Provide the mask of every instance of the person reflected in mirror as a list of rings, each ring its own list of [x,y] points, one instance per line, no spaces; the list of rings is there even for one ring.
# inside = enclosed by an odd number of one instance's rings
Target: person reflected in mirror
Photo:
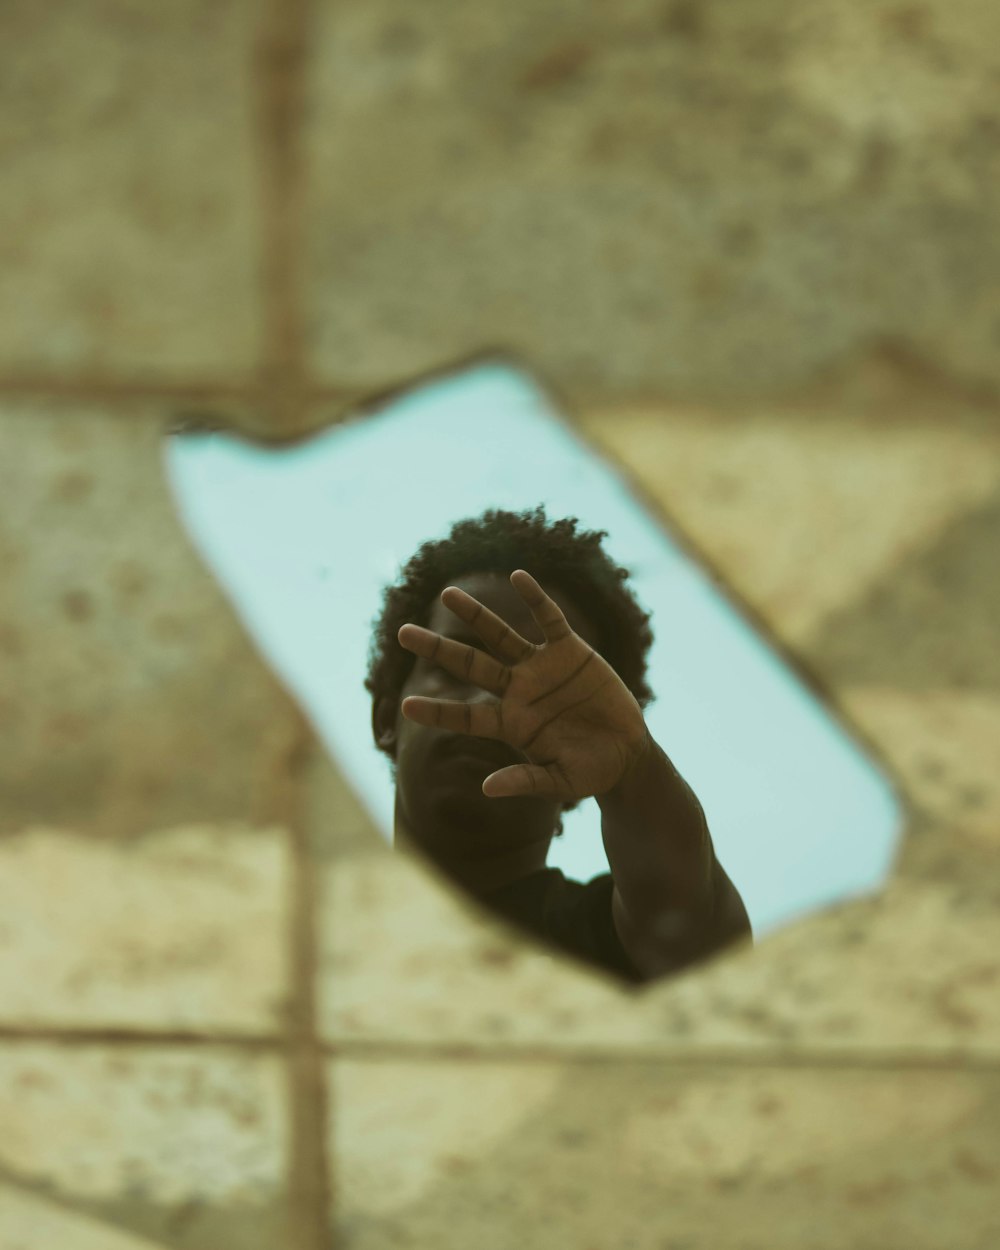
[[[645,679],[647,654],[653,640],[649,619],[625,584],[630,574],[601,549],[606,531],[577,531],[578,518],[549,521],[540,506],[518,513],[495,509],[455,524],[446,539],[424,543],[385,592],[382,612],[374,624],[365,686],[372,698],[372,729],[377,747],[390,758],[395,786],[394,846],[430,860],[444,875],[498,914],[559,950],[635,984],[683,970],[738,941],[753,939],[741,897],[716,857],[701,803],[649,732],[642,711],[655,698]],[[600,805],[602,838],[610,870],[582,884],[545,865],[552,838],[562,834],[562,815],[590,796]]]

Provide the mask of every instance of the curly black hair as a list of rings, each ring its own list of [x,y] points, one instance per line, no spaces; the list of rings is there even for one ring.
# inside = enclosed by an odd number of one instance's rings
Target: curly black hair
[[[542,503],[518,513],[492,508],[477,518],[455,522],[447,538],[425,542],[400,571],[400,581],[384,589],[382,612],[373,619],[365,686],[374,704],[385,696],[397,704],[416,657],[400,645],[396,634],[404,623],[425,625],[443,587],[472,572],[498,572],[508,576],[517,567],[527,568],[546,589],[561,589],[581,605],[599,632],[599,653],[613,668],[644,709],[655,697],[646,680],[647,654],[653,640],[649,613],[643,611],[625,584],[630,571],[614,564],[600,545],[608,530],[577,531],[578,517],[548,521]],[[390,749],[378,746],[390,759],[395,781],[395,762]],[[564,805],[564,811],[576,808],[577,802]]]

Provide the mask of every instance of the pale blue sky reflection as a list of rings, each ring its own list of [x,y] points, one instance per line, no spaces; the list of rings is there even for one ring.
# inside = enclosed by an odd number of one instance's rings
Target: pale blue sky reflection
[[[604,546],[614,560],[632,570],[631,589],[653,619],[649,679],[657,698],[645,711],[650,730],[701,798],[720,860],[744,899],[757,938],[807,911],[876,889],[890,872],[900,835],[901,811],[888,782],[776,652],[634,497],[618,473],[585,445],[527,374],[489,362],[419,386],[379,410],[331,428],[303,445],[276,451],[221,434],[174,436],[165,447],[166,468],[185,526],[258,644],[301,704],[388,842],[392,840],[393,795],[388,762],[375,748],[370,732],[370,700],[363,686],[371,626],[381,604],[381,592],[423,541],[444,536],[454,522],[493,506],[519,510],[543,502],[549,519],[577,515],[583,529],[607,529]],[[596,801],[587,800],[565,817],[565,834],[552,844],[547,862],[582,882],[607,869]]]

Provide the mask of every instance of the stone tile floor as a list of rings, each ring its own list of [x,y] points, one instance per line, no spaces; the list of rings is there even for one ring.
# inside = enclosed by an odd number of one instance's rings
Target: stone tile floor
[[[996,12],[977,2],[819,6],[806,22],[792,0],[725,8],[647,0],[585,15],[566,4],[469,6],[452,24],[389,4],[182,0],[157,14],[109,0],[46,9],[13,0],[0,11],[0,253],[0,1115],[0,1250],[316,1250],[320,1247],[569,1250],[993,1250],[998,1243],[1000,801],[993,746],[1000,723],[997,404]],[[834,909],[681,979],[634,994],[533,948],[382,847],[330,765],[310,762],[308,732],[173,524],[158,466],[159,437],[177,411],[221,407],[246,431],[280,438],[340,417],[354,400],[502,343],[573,400],[581,430],[618,459],[866,737],[904,791],[911,821],[893,885],[879,898]]]

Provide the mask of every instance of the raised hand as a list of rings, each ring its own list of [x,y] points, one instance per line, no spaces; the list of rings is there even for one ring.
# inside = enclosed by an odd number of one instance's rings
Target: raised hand
[[[533,645],[475,598],[454,585],[443,590],[440,600],[478,635],[503,662],[465,644],[412,624],[404,624],[397,635],[402,647],[497,697],[489,704],[408,695],[401,704],[402,715],[424,726],[504,741],[525,756],[530,763],[508,766],[486,777],[481,788],[487,797],[545,795],[569,802],[608,792],[647,751],[650,740],[639,703],[607,662],[570,627],[561,609],[528,572],[518,569],[509,578],[544,634],[545,643]]]

